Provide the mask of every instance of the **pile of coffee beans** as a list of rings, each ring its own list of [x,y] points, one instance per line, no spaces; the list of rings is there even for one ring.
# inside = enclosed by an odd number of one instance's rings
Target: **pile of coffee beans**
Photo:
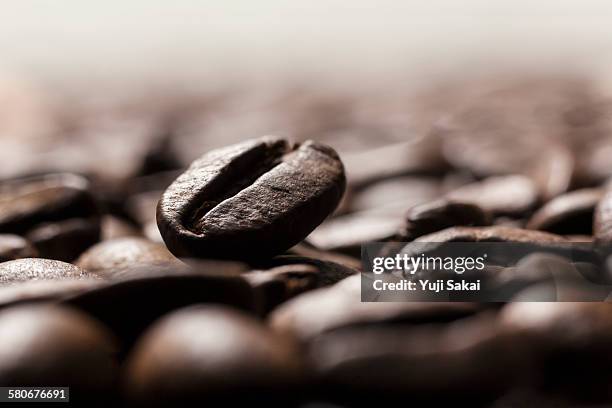
[[[121,97],[66,94],[52,98],[34,87],[18,87],[20,104],[0,104],[0,114],[20,119],[0,126],[0,386],[70,386],[70,401],[91,406],[225,406],[334,407],[456,404],[497,408],[521,406],[554,407],[590,407],[611,405],[612,307],[605,302],[610,293],[598,293],[591,303],[571,302],[361,302],[361,246],[371,241],[385,242],[384,251],[393,251],[397,242],[490,242],[533,243],[543,248],[568,243],[612,245],[612,99],[597,82],[568,76],[463,80],[416,92],[399,86],[392,89],[340,89],[312,86],[197,92],[126,94]],[[537,283],[548,273],[589,273],[588,265],[546,252],[527,255],[515,267],[490,270],[501,282],[516,279]],[[547,291],[545,284],[517,290],[516,301],[528,297],[527,290]],[[612,277],[612,257],[601,274]],[[567,299],[583,299],[566,286]]]

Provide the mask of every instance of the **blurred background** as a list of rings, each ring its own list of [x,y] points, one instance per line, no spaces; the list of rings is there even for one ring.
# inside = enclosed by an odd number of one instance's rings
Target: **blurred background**
[[[74,1],[23,0],[3,3],[0,25],[0,180],[44,172],[71,171],[91,177],[113,213],[127,214],[140,225],[150,225],[152,237],[159,239],[153,218],[158,196],[179,171],[209,149],[268,134],[327,141],[341,153],[349,177],[349,194],[383,178],[424,173],[451,176],[441,187],[444,191],[491,175],[526,173],[536,183],[544,200],[571,189],[600,184],[612,174],[608,153],[612,151],[611,128],[612,5],[605,1],[540,0],[536,1],[435,0],[426,2],[389,0],[294,2],[276,0],[246,1]],[[404,196],[415,196],[413,184],[401,194],[382,188],[371,193],[384,199],[341,209],[340,213],[378,208],[393,196],[401,203],[392,218],[414,204]],[[538,154],[544,150],[552,152],[543,160]],[[438,136],[435,143],[421,143]]]

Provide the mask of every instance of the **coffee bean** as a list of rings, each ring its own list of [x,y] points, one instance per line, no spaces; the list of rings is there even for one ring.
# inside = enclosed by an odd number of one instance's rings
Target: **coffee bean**
[[[480,309],[476,303],[410,302],[387,302],[375,303],[361,302],[361,275],[354,275],[333,286],[312,291],[301,295],[289,301],[273,311],[270,317],[271,324],[277,331],[291,335],[303,342],[308,342],[320,335],[327,332],[358,326],[370,325],[378,327],[382,324],[399,323],[412,324],[451,321],[474,313]]]
[[[527,224],[526,228],[547,231],[562,235],[575,234],[592,235],[593,216],[595,208],[604,193],[599,189],[583,189],[570,192],[555,198],[547,203],[534,213]]]
[[[240,259],[261,259],[281,253],[300,241],[331,213],[339,202],[344,190],[345,181],[343,167],[335,152],[329,147],[309,141],[294,149],[285,140],[274,138],[262,138],[211,152],[199,159],[166,190],[158,206],[158,225],[168,248],[177,256]]]
[[[26,236],[38,250],[40,256],[46,258],[69,262],[73,261],[80,254],[95,243],[99,241],[101,232],[101,227],[98,219],[90,219],[75,218],[51,223],[45,223],[29,231]]]
[[[290,341],[273,333],[256,320],[231,309],[221,307],[195,306],[172,313],[161,319],[142,336],[128,360],[126,371],[126,391],[132,401],[146,406],[172,404],[203,404],[207,405],[248,404],[255,401],[259,404],[286,404],[293,398],[299,397],[296,393],[303,377],[303,369],[297,349]]]
[[[358,270],[361,269],[361,260],[358,258],[335,252],[321,250],[309,244],[309,243],[305,241],[288,250],[286,254],[319,259],[324,261],[328,261]]]
[[[30,387],[51,386],[70,387],[70,402],[75,404],[88,401],[97,405],[109,400],[112,395],[114,384],[118,376],[117,363],[115,359],[116,347],[114,340],[105,328],[85,315],[72,309],[64,307],[26,306],[9,308],[0,312],[0,336],[4,345],[0,350],[0,382],[3,386],[16,387],[32,386]]]
[[[253,271],[243,274],[244,278],[254,289],[258,298],[259,308],[261,315],[266,315],[278,305],[299,294],[317,287],[317,277],[319,270],[313,266],[305,264],[293,264],[276,267],[263,271]]]
[[[519,337],[500,329],[492,315],[462,319],[449,324],[434,324],[418,326],[404,325],[373,327],[356,327],[321,335],[310,344],[309,354],[317,376],[318,382],[330,399],[346,402],[353,406],[367,406],[365,400],[374,398],[386,405],[403,404],[407,399],[420,406],[434,406],[445,403],[476,405],[492,400],[515,383],[529,362],[523,357]]]
[[[41,256],[64,261],[71,261],[81,252],[99,240],[100,232],[100,223],[98,205],[90,190],[90,186],[86,179],[72,174],[51,174],[53,175],[38,176],[7,181],[0,184],[0,232],[26,236],[35,245]]]
[[[608,190],[603,196],[596,207],[594,215],[593,230],[596,241],[600,243],[605,244],[612,242],[612,190]]]
[[[450,167],[441,154],[439,141],[433,136],[431,137],[415,138],[414,140],[408,141],[350,154],[343,156],[346,167],[350,185],[357,188],[375,182],[392,177],[402,176],[410,174],[442,174]]]
[[[519,302],[508,304],[502,311],[500,318],[507,330],[515,332],[522,337],[527,345],[526,356],[540,366],[531,373],[538,376],[533,381],[542,387],[588,399],[607,398],[611,397],[608,385],[610,380],[605,367],[609,366],[612,355],[609,350],[612,333],[611,304],[598,302],[591,303],[587,302],[572,303],[568,302]]]
[[[55,280],[100,278],[96,275],[88,272],[74,265],[64,262],[39,258],[25,258],[1,263],[0,264],[0,286],[8,285],[31,280]]]
[[[384,241],[393,237],[399,229],[402,223],[401,218],[396,214],[389,214],[385,212],[373,211],[366,211],[347,214],[330,219],[322,224],[309,235],[307,239],[308,243],[322,250],[329,251],[336,251],[354,257],[359,257],[361,253],[361,245],[366,242],[379,241]]]
[[[0,234],[0,262],[3,262],[23,258],[34,257],[38,255],[37,251],[27,240],[19,236],[10,234]]]
[[[139,265],[164,265],[181,264],[165,247],[163,244],[155,243],[142,238],[134,237],[127,237],[102,242],[95,245],[81,255],[76,262],[77,265],[86,270],[102,276],[110,278],[122,274],[124,270],[135,267]]]
[[[539,199],[538,192],[535,185],[529,178],[523,176],[515,175],[513,176],[507,176],[491,177],[479,182],[470,184],[459,188],[447,194],[447,197],[452,200],[467,203],[471,203],[479,206],[495,215],[504,215],[519,216],[523,215],[533,208],[537,203]]]
[[[279,256],[267,263],[269,269],[252,271],[242,275],[260,294],[262,306],[262,312],[266,314],[279,304],[306,291],[332,285],[352,275],[360,273],[359,271],[350,267],[330,261],[298,256]]]
[[[447,228],[455,226],[486,226],[491,224],[490,215],[480,207],[471,203],[456,202],[448,200],[437,200],[432,202],[414,207],[407,214],[405,218],[405,223],[400,230],[398,234],[399,241],[410,241],[415,239],[420,236],[438,231]]]
[[[417,238],[415,242],[430,242],[434,243],[439,242],[511,242],[524,243],[545,244],[564,243],[568,242],[564,237],[546,232],[516,228],[501,226],[494,226],[490,227],[453,227]]]

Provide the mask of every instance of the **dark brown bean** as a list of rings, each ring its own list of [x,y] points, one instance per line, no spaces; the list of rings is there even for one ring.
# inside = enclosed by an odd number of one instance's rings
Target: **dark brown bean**
[[[611,396],[609,386],[610,377],[606,369],[612,360],[612,355],[609,350],[609,345],[612,340],[612,304],[597,302],[582,302],[578,303],[564,302],[519,302],[509,304],[503,309],[500,318],[503,325],[523,338],[528,347],[526,356],[540,366],[531,373],[539,375],[534,380],[545,388],[553,387],[555,391],[574,395],[588,400],[604,398],[608,401]]]
[[[491,224],[491,218],[489,214],[477,205],[468,203],[458,202],[447,200],[437,200],[432,202],[414,207],[406,215],[405,223],[400,230],[398,235],[399,241],[410,241],[415,239],[420,236],[455,226],[486,226]]]
[[[90,190],[90,186],[87,180],[79,176],[71,174],[54,174],[50,175],[16,179],[0,183],[0,233],[12,233],[25,236],[36,246],[41,256],[64,261],[72,261],[79,253],[99,240],[100,234],[100,222],[98,205]]]
[[[450,321],[473,314],[480,309],[478,305],[473,303],[415,302],[387,302],[375,303],[361,302],[361,276],[357,275],[348,278],[333,286],[312,291],[301,295],[289,301],[273,311],[270,317],[271,324],[276,330],[293,336],[304,342],[309,342],[323,333],[355,326],[371,325],[375,326],[387,323],[420,323]]]
[[[552,199],[533,214],[525,228],[546,231],[562,235],[577,234],[591,235],[593,231],[593,216],[595,208],[604,193],[599,189],[583,189],[570,192]]]
[[[163,244],[155,243],[143,238],[133,237],[127,237],[102,242],[95,245],[81,255],[76,262],[77,265],[86,270],[102,276],[110,278],[122,274],[124,270],[132,268],[141,265],[170,265],[174,264],[181,265],[182,263],[169,252]]]
[[[419,326],[401,325],[374,327],[356,327],[321,335],[310,344],[309,353],[321,386],[330,397],[348,403],[352,406],[367,406],[365,400],[375,398],[383,404],[401,404],[408,400],[419,405],[432,406],[444,403],[475,405],[492,400],[515,383],[529,364],[522,354],[522,346],[518,337],[500,329],[492,315],[462,319],[448,324],[432,324]]]
[[[501,215],[522,216],[534,207],[535,207],[539,200],[538,191],[533,182],[528,178],[524,176],[515,175],[513,176],[507,176],[491,177],[479,182],[473,183],[459,188],[447,194],[448,199],[456,201],[475,204],[495,215]]]
[[[158,206],[158,224],[163,238],[171,252],[178,256],[209,258],[250,259],[261,259],[281,253],[303,239],[332,212],[339,202],[345,187],[345,180],[343,167],[336,153],[329,147],[309,141],[294,149],[285,140],[274,138],[261,138],[210,152],[199,159],[166,190]]]
[[[132,401],[148,406],[170,404],[202,404],[206,405],[247,404],[255,401],[259,404],[279,404],[296,398],[295,391],[303,377],[303,366],[296,348],[290,341],[271,332],[256,320],[228,308],[205,306],[196,306],[175,312],[163,318],[144,334],[129,357],[126,372],[126,392]]]
[[[98,404],[108,400],[113,392],[113,387],[118,375],[118,365],[115,359],[116,347],[114,340],[105,328],[82,313],[66,307],[32,306],[8,308],[0,312],[0,335],[3,345],[0,349],[0,382],[5,386],[55,386],[70,387],[70,402],[75,403],[88,401]]]

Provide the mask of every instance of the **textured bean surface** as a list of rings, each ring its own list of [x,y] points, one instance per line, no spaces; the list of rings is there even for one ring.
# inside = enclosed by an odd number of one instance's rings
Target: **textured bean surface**
[[[307,142],[294,149],[283,139],[265,138],[248,142],[211,152],[199,159],[166,190],[158,206],[158,223],[164,239],[170,250],[178,256],[236,258],[260,258],[280,253],[304,238],[311,230],[330,214],[339,202],[344,190],[345,181],[343,167],[336,153],[329,147],[313,142]]]

